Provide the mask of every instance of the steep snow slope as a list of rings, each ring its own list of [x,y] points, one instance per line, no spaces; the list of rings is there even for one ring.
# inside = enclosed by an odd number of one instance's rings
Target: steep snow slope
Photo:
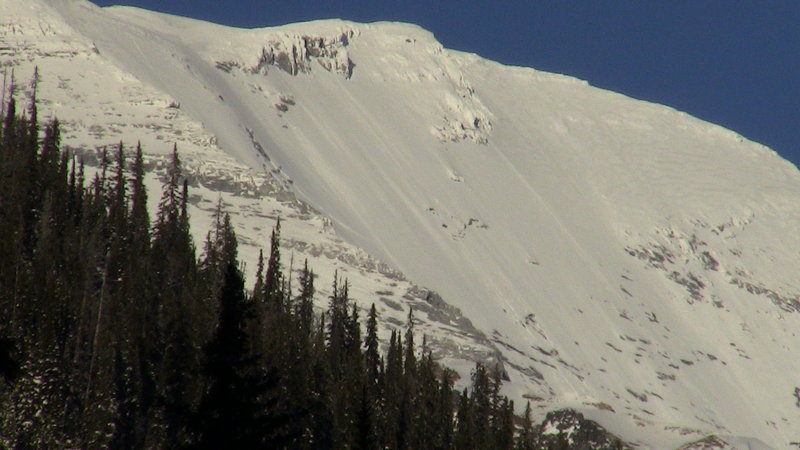
[[[190,212],[196,245],[201,249],[219,201],[232,214],[240,244],[240,256],[249,263],[246,269],[252,276],[258,252],[268,246],[271,231],[280,216],[282,223],[282,244],[285,264],[298,270],[306,258],[317,275],[317,302],[325,308],[335,270],[351,282],[350,292],[366,311],[374,301],[383,324],[382,337],[387,338],[392,329],[405,329],[409,308],[414,308],[415,329],[427,336],[438,357],[466,373],[474,360],[498,361],[498,353],[494,344],[455,309],[429,290],[411,282],[399,272],[336,236],[329,220],[296,198],[286,187],[286,180],[280,173],[249,169],[221,150],[216,142],[216,137],[205,130],[202,123],[184,113],[174,98],[141,82],[110,62],[91,41],[80,35],[48,6],[34,2],[0,2],[0,67],[8,88],[11,83],[11,74],[16,72],[17,96],[20,101],[32,95],[28,80],[37,66],[39,70],[38,95],[41,114],[58,116],[65,144],[84,159],[92,177],[101,157],[99,149],[116,147],[121,140],[130,148],[140,140],[146,153],[152,213],[156,210],[168,154],[176,142],[191,186]]]
[[[67,89],[53,83],[41,87],[55,114],[85,119],[68,123],[73,143],[87,148],[120,139],[149,139],[144,148],[165,152],[177,140],[198,172],[246,173],[268,187],[230,201],[247,236],[262,239],[270,225],[254,225],[253,216],[295,215],[294,247],[341,245],[345,254],[360,254],[352,243],[459,308],[478,330],[453,346],[472,345],[484,356],[498,348],[509,375],[508,394],[532,399],[541,410],[573,405],[625,438],[653,448],[675,447],[709,433],[738,437],[738,447],[762,442],[781,449],[800,439],[800,410],[797,406],[798,301],[800,173],[770,150],[730,132],[670,109],[603,91],[571,78],[497,64],[472,55],[446,50],[426,31],[404,24],[322,21],[267,29],[241,30],[129,8],[100,9],[82,1],[29,2],[1,0],[2,17],[14,17],[3,38],[12,62],[24,68],[38,62],[43,73],[71,73]],[[392,270],[352,270],[368,287],[362,294],[414,292],[411,284],[380,278]],[[201,177],[199,212],[212,203],[215,183]],[[444,342],[454,329],[433,322],[424,329]],[[85,109],[59,110],[62,95],[71,95]],[[293,194],[323,213],[296,213],[304,207]],[[330,234],[328,220],[347,244]],[[17,26],[30,21],[14,41]],[[243,253],[253,259],[256,244]],[[26,60],[22,43],[32,48]],[[348,264],[351,258],[329,258]]]
[[[287,182],[279,171],[268,172],[248,168],[221,150],[214,135],[205,130],[203,123],[185,113],[176,99],[144,83],[109,61],[93,42],[68,25],[62,16],[45,3],[0,1],[0,70],[3,74],[6,93],[10,87],[12,74],[16,74],[16,95],[22,107],[33,91],[28,81],[38,66],[38,97],[40,114],[59,117],[64,143],[87,163],[90,177],[95,173],[104,147],[113,150],[122,140],[130,148],[139,140],[143,145],[149,180],[151,212],[155,214],[168,154],[176,143],[191,186],[190,211],[195,242],[200,249],[211,226],[218,202],[232,214],[240,244],[240,257],[248,263],[247,271],[252,277],[258,252],[268,246],[271,231],[280,216],[282,223],[282,244],[285,264],[298,270],[306,259],[317,275],[318,307],[325,307],[335,271],[351,282],[350,292],[365,311],[375,302],[384,327],[380,333],[386,343],[391,329],[405,329],[409,308],[414,308],[414,328],[426,335],[437,357],[466,374],[473,360],[498,361],[499,352],[491,341],[474,327],[458,310],[447,304],[435,293],[410,281],[397,271],[336,236],[329,219],[321,215],[286,188]],[[77,4],[92,9],[90,4]]]

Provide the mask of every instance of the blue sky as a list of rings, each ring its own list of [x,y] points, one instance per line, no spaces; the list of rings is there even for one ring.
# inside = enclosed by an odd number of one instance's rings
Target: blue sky
[[[499,62],[572,75],[598,86],[637,98],[662,103],[723,126],[770,147],[800,166],[800,1],[674,0],[661,2],[639,1],[556,1],[510,0],[506,1],[372,0],[357,1],[179,0],[91,0],[98,5],[125,4],[241,27],[256,27],[335,17],[358,21],[394,20],[415,23],[431,31],[445,47],[473,52]]]

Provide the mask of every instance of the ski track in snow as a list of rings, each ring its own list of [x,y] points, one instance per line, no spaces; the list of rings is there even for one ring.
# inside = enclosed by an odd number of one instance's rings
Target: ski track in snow
[[[99,8],[81,0],[0,0],[0,63],[22,80],[39,65],[41,110],[63,120],[64,143],[90,156],[97,146],[141,140],[152,164],[150,200],[157,203],[159,165],[176,142],[193,177],[193,228],[199,244],[211,225],[210,213],[219,197],[232,213],[250,271],[278,215],[285,219],[285,257],[307,258],[319,274],[320,306],[336,268],[351,279],[354,295],[365,308],[376,299],[388,329],[403,326],[408,305],[418,305],[420,326],[441,349],[441,357],[468,379],[471,359],[501,358],[511,380],[504,389],[521,406],[529,398],[540,414],[557,407],[572,406],[627,440],[647,448],[670,448],[716,433],[734,448],[763,445],[781,449],[800,439],[800,411],[792,392],[800,385],[798,283],[800,243],[800,172],[773,152],[732,132],[671,109],[600,90],[573,78],[493,63],[470,54],[443,49],[428,31],[405,24],[320,21],[266,29],[242,30],[125,7]],[[321,38],[325,48],[300,49],[309,57],[292,61],[294,75],[262,57],[304,43],[304,37]],[[478,328],[456,326],[460,316],[438,317],[417,286],[435,290]]]

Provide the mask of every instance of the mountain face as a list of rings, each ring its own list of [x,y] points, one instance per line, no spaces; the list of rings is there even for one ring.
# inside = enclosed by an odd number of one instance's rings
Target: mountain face
[[[191,176],[193,229],[202,243],[218,199],[232,215],[250,270],[276,219],[281,217],[286,251],[299,267],[306,257],[325,287],[336,269],[353,284],[352,294],[365,309],[374,301],[384,322],[384,332],[405,326],[409,306],[438,358],[468,379],[473,360],[500,362],[509,378],[504,390],[521,405],[528,399],[539,415],[564,406],[574,408],[628,441],[645,448],[676,448],[694,441],[730,448],[786,448],[800,439],[800,300],[800,238],[800,172],[773,152],[734,133],[677,111],[594,88],[577,79],[494,63],[473,55],[444,49],[429,32],[407,24],[321,21],[264,29],[242,30],[125,7],[99,8],[83,0],[0,0],[0,64],[8,81],[13,69],[20,96],[30,93],[26,82],[38,66],[40,111],[61,119],[65,144],[91,162],[100,146],[140,141],[148,156],[154,193],[167,155],[176,143]]]

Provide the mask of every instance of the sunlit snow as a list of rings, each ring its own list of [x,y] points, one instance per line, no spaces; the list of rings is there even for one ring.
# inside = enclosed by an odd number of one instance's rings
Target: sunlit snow
[[[738,448],[761,443],[781,449],[800,439],[800,400],[794,396],[800,375],[800,281],[800,172],[771,150],[724,129],[671,109],[601,90],[573,78],[494,63],[474,55],[444,49],[429,32],[415,26],[395,23],[359,24],[334,20],[247,31],[130,8],[98,8],[85,1],[0,0],[0,63],[23,81],[39,65],[44,113],[58,115],[65,123],[65,145],[85,148],[139,140],[150,154],[167,154],[177,142],[194,174],[226,173],[231,183],[275,188],[222,194],[243,236],[243,254],[250,268],[277,217],[296,214],[287,231],[287,256],[293,248],[331,281],[334,268],[347,272],[364,306],[382,296],[400,299],[414,284],[434,291],[464,314],[486,339],[481,355],[498,349],[510,379],[505,388],[520,408],[528,398],[538,411],[572,406],[625,439],[652,448],[669,448],[716,433]],[[201,179],[192,216],[201,238],[220,190]],[[277,195],[294,195],[317,210],[298,215],[298,204]],[[400,328],[406,310],[382,305]],[[468,377],[469,363],[452,355],[447,359]],[[442,325],[424,331],[444,337],[450,328]],[[335,257],[334,246],[351,257]]]

